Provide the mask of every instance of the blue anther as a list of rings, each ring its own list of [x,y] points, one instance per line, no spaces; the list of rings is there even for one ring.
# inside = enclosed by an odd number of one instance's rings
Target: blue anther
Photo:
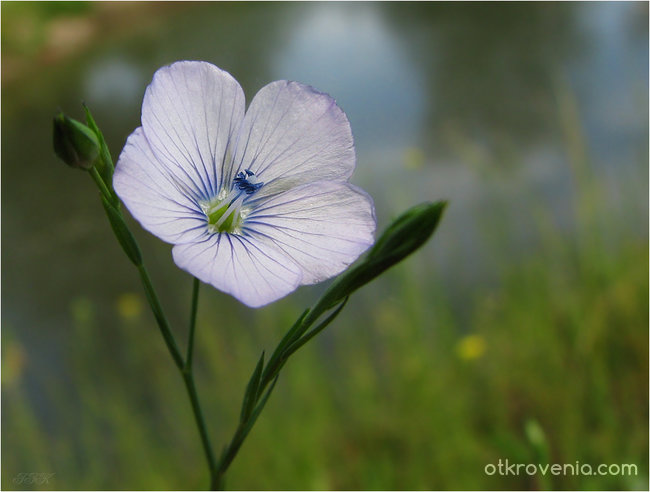
[[[251,183],[248,178],[255,176],[253,172],[248,169],[244,171],[240,171],[233,180],[235,185],[239,190],[243,191],[247,194],[250,195],[254,193],[262,187],[263,183]]]

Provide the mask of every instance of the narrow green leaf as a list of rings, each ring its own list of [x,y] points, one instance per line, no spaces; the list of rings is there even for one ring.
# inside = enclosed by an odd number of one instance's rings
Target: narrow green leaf
[[[249,417],[257,401],[258,392],[263,368],[264,366],[264,351],[259,360],[247,385],[244,396],[242,406],[240,417],[240,422],[245,422]]]
[[[120,212],[102,195],[101,199],[112,229],[121,246],[128,257],[134,265],[138,266],[142,265],[142,257],[140,249],[131,232],[128,228]]]
[[[112,188],[112,178],[114,170],[114,167],[110,152],[106,143],[103,135],[96,123],[89,109],[84,102],[82,103],[86,116],[87,125],[95,134],[99,143],[99,154],[101,158],[102,164],[99,168],[100,173],[105,182]]]
[[[259,403],[251,414],[247,423],[243,428],[241,434],[241,441],[243,441],[250,431],[254,425],[270,396],[278,380],[278,376],[276,376],[262,398]]]
[[[268,382],[273,376],[269,371],[276,371],[279,360],[285,348],[299,338],[309,326],[303,324],[304,319],[306,318],[310,310],[306,309],[287,332],[277,346],[268,362],[267,366],[264,372],[262,379],[263,382]]]
[[[303,322],[310,310],[308,307],[300,316],[286,334],[280,342],[276,350],[277,351],[282,352],[285,347],[297,339],[304,331],[307,327],[303,326]]]
[[[322,322],[288,347],[283,353],[283,358],[287,358],[316,335],[319,333],[335,319],[342,310],[350,297],[346,297],[334,311]]]

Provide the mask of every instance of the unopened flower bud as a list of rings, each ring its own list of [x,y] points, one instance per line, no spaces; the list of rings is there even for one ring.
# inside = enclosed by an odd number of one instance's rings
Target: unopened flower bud
[[[425,203],[412,207],[391,223],[375,243],[364,260],[338,277],[321,299],[315,311],[331,309],[360,287],[368,283],[386,270],[404,259],[423,245],[433,234],[447,205],[447,201],[441,201],[434,203]]]
[[[85,125],[75,120],[70,118],[60,111],[54,118],[53,125],[53,144],[56,155],[68,165],[75,168],[90,169],[94,164],[99,154],[99,144],[95,133]]]

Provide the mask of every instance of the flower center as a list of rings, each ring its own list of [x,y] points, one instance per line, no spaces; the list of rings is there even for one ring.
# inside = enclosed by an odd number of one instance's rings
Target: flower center
[[[215,199],[202,207],[208,219],[208,230],[212,233],[239,233],[241,224],[249,211],[243,207],[245,198],[255,193],[262,187],[263,183],[257,181],[254,173],[247,169],[245,171],[239,172],[233,180],[233,186],[229,193],[225,189],[220,192]]]

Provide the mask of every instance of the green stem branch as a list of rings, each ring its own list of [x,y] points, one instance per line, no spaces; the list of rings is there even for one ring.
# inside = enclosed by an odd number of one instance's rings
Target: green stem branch
[[[98,137],[101,148],[100,158],[104,164],[101,175],[96,166],[92,166],[89,172],[91,176],[101,193],[110,224],[118,240],[129,258],[138,270],[147,299],[169,352],[181,375],[189,397],[194,416],[210,471],[210,489],[215,491],[219,480],[216,463],[208,435],[197,392],[192,368],[195,330],[200,282],[194,277],[193,284],[187,353],[184,361],[147,270],[143,263],[139,247],[128,227],[120,210],[120,202],[111,184],[114,167],[111,157],[101,132],[97,126],[88,108],[84,105],[86,112],[88,124]]]
[[[211,447],[196,389],[192,367],[195,329],[198,304],[198,295],[200,282],[194,277],[191,307],[187,353],[185,360],[183,358],[174,337],[148,272],[139,256],[134,262],[138,269],[148,302],[156,320],[165,343],[173,360],[181,375],[189,397],[195,420],[198,429],[210,472],[210,488],[215,489],[217,481],[216,462]],[[110,200],[110,192],[94,167],[90,174],[97,184],[106,200]],[[114,214],[118,215],[112,219],[118,220],[123,227],[128,230],[120,211],[115,209]],[[138,250],[135,240],[129,233],[130,239]]]
[[[341,311],[347,302],[347,296],[341,301],[334,311],[313,329],[307,333],[306,332],[320,317],[326,310],[331,301],[327,293],[314,307],[311,311],[304,312],[279,343],[265,368],[260,373],[254,402],[252,406],[253,410],[247,417],[240,421],[230,442],[223,452],[219,461],[217,470],[216,485],[220,491],[223,487],[223,481],[225,473],[236,456],[240,448],[256,421],[271,393],[277,380],[280,371],[291,355],[325,328]],[[256,370],[252,378],[256,376]]]
[[[182,370],[183,379],[191,404],[193,412],[210,472],[210,489],[215,491],[216,485],[217,477],[216,463],[210,442],[195,385],[192,365],[193,357],[194,339],[198,301],[198,296],[200,284],[199,280],[194,278],[193,283],[189,330],[187,353]]]

